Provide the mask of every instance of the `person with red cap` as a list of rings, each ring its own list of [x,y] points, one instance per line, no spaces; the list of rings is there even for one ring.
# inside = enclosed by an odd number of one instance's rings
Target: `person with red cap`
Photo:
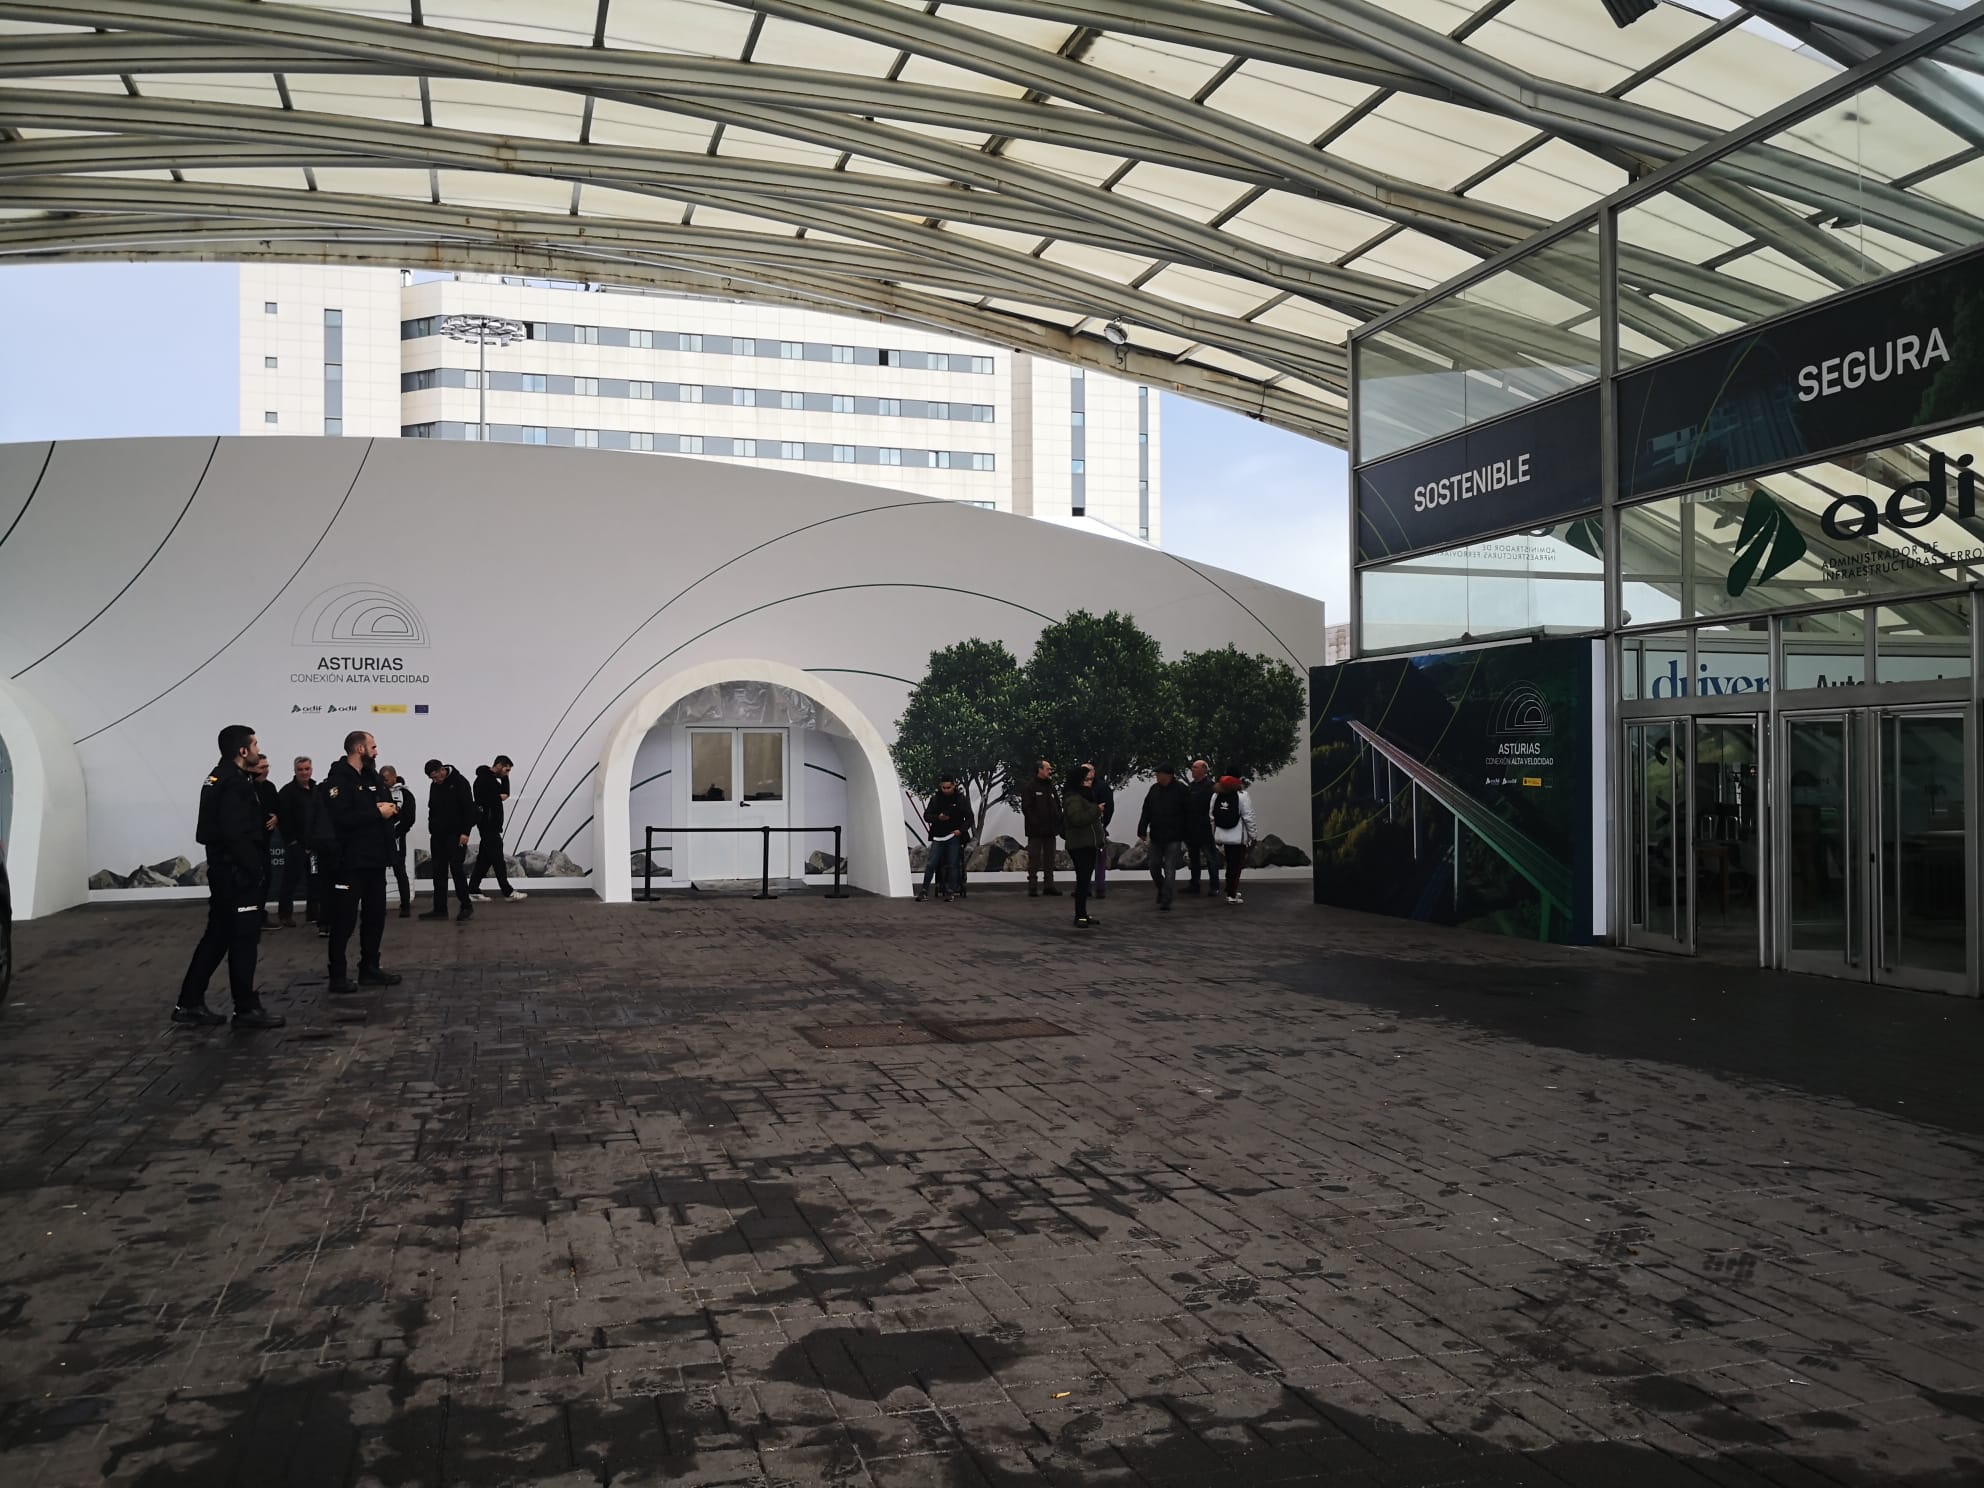
[[[1239,888],[1249,849],[1257,837],[1257,824],[1250,797],[1241,780],[1230,774],[1219,778],[1210,804],[1210,822],[1213,841],[1223,850],[1226,868],[1226,901],[1235,905],[1243,903]]]

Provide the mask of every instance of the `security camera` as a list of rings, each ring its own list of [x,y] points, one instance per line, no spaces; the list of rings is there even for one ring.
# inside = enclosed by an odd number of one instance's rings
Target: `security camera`
[[[1109,322],[1104,328],[1102,333],[1105,340],[1114,347],[1121,347],[1126,345],[1130,339],[1128,331],[1120,319]]]

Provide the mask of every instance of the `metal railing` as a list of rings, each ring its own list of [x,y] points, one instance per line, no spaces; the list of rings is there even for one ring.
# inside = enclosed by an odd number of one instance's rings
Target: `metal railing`
[[[789,835],[831,833],[833,840],[832,861],[833,885],[826,897],[841,898],[850,897],[842,885],[842,827],[808,828],[739,825],[735,827],[705,826],[658,827],[649,826],[644,829],[643,864],[643,891],[636,897],[636,902],[654,902],[656,897],[653,891],[653,855],[659,851],[672,851],[672,846],[655,847],[654,840],[657,834],[665,836],[689,833],[762,833],[763,851],[760,892],[752,897],[756,900],[769,900],[778,897],[770,891],[770,843],[773,832]]]

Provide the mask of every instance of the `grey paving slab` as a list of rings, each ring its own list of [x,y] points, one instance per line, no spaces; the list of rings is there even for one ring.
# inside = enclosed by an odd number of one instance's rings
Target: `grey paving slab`
[[[1299,889],[1259,888],[1244,909],[1189,899],[1162,917],[1126,879],[1087,936],[1063,924],[1056,904],[983,889],[956,906],[730,898],[613,908],[570,897],[491,906],[467,926],[390,922],[387,952],[404,985],[333,1003],[307,931],[268,935],[262,983],[291,1026],[274,1036],[171,1028],[164,1012],[201,915],[195,906],[79,911],[21,928],[16,1001],[0,1014],[0,1484],[194,1488],[732,1485],[1501,1485],[1966,1485],[1984,1482],[1984,1011],[1972,1003],[1455,934],[1315,909]],[[1041,1019],[1065,1033],[968,1042],[970,1024]]]

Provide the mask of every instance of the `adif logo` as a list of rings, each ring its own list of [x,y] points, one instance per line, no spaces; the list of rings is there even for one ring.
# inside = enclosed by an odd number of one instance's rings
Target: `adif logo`
[[[403,595],[383,585],[368,582],[341,585],[319,594],[303,608],[292,634],[293,645],[316,647],[354,643],[398,649],[426,648],[431,641],[421,612]]]

